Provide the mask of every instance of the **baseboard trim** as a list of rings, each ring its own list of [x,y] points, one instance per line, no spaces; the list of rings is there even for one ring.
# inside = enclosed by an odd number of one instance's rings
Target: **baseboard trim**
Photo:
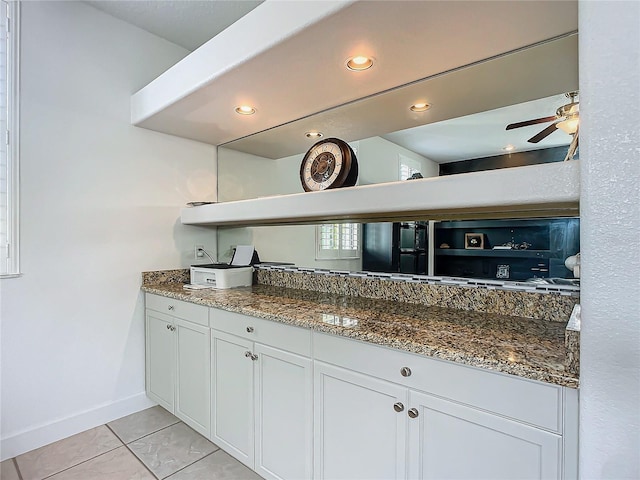
[[[0,444],[0,457],[2,461],[81,432],[150,407],[156,404],[147,397],[146,393],[142,392],[133,396],[100,405],[92,409],[88,410],[29,429],[1,439]]]

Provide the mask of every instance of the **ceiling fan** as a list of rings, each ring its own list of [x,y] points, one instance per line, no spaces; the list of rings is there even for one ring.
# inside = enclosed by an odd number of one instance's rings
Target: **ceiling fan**
[[[559,128],[567,133],[572,135],[576,133],[578,129],[579,119],[579,103],[577,97],[579,92],[575,91],[564,94],[570,99],[570,103],[560,106],[556,111],[556,115],[520,122],[514,123],[507,125],[506,130],[509,130],[526,126],[550,122],[554,122],[528,140],[529,143],[538,143]]]

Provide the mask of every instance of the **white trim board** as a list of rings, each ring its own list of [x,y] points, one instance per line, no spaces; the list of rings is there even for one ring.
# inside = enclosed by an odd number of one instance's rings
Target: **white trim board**
[[[22,431],[1,440],[0,453],[2,461],[43,446],[134,413],[156,405],[156,403],[147,398],[146,393],[142,392],[135,395],[109,403],[100,405],[90,410],[85,411],[41,425],[33,429]]]

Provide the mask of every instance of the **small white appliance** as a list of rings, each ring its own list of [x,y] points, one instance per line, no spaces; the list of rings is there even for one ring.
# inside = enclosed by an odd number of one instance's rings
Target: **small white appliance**
[[[190,285],[213,287],[217,289],[225,289],[244,286],[251,286],[253,278],[253,267],[251,266],[254,255],[257,257],[253,245],[239,245],[235,248],[230,264],[216,263],[201,265],[192,265],[190,269]]]
[[[253,266],[237,266],[225,264],[208,264],[202,265],[191,266],[190,271],[190,283],[193,285],[199,285],[212,287],[218,289],[225,289],[244,286],[251,286],[253,277]]]

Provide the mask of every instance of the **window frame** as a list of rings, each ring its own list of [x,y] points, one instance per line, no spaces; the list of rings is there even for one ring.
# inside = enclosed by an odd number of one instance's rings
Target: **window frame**
[[[330,224],[322,224],[316,225],[316,253],[315,258],[317,261],[328,260],[352,260],[361,258],[362,242],[362,225],[359,223],[334,223]],[[328,249],[322,248],[322,229],[328,226],[338,227],[338,248],[334,249]],[[352,225],[355,229],[356,237],[356,249],[343,249],[343,227]]]
[[[407,180],[415,173],[421,173],[422,166],[420,161],[414,159],[409,157],[402,154],[398,154],[398,180],[403,181]],[[406,166],[407,173],[403,172],[405,169]]]
[[[19,101],[20,91],[20,1],[12,1],[2,0],[2,8],[6,8],[7,16],[7,63],[6,67],[7,105],[6,131],[0,135],[4,136],[7,149],[6,173],[7,201],[6,245],[0,245],[0,254],[8,256],[0,261],[0,278],[8,278],[20,276],[20,241],[19,222],[20,202],[19,187],[20,183],[19,164],[20,155],[19,151],[20,145],[19,141],[20,109]]]

